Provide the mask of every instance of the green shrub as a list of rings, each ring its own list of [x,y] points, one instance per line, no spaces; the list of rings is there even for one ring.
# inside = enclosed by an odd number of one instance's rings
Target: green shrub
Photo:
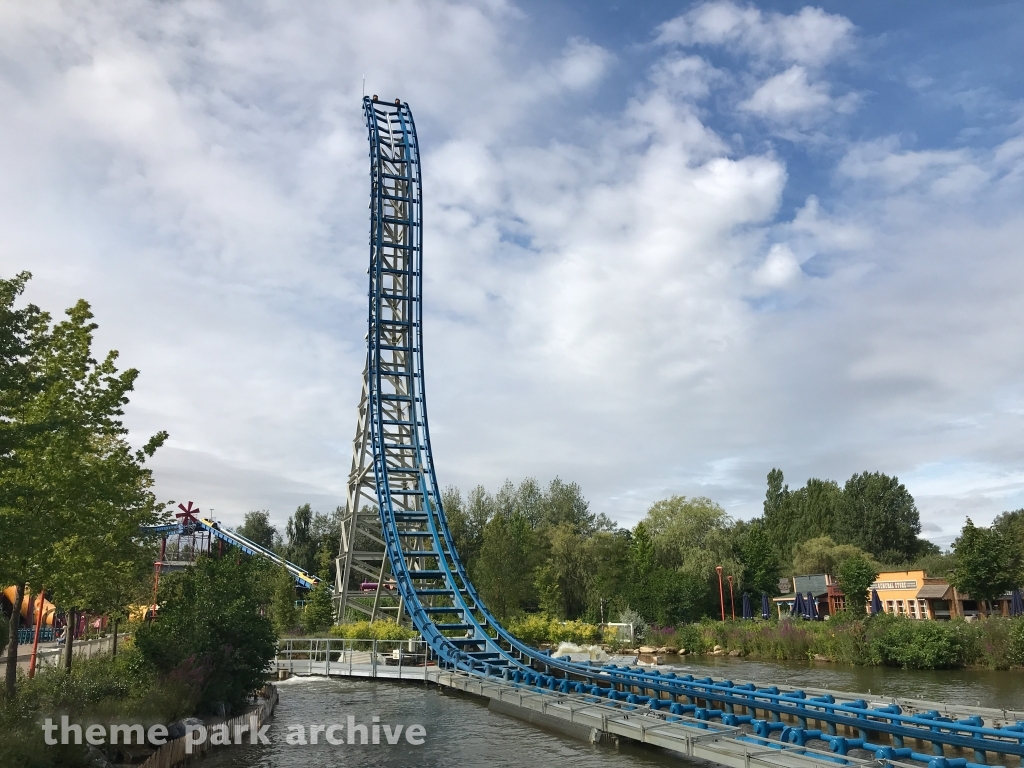
[[[1017,666],[1024,666],[1024,617],[1018,617],[1010,621],[1008,649],[1008,657],[1011,664]]]
[[[302,616],[302,626],[306,634],[313,635],[319,634],[325,631],[333,624],[334,612],[332,596],[326,581],[320,581],[312,591]]]
[[[129,643],[116,657],[102,656],[90,659],[77,659],[70,673],[61,667],[43,666],[33,679],[20,678],[17,703],[0,702],[0,765],[28,768],[49,768],[53,766],[89,766],[82,746],[46,746],[38,722],[42,717],[66,713],[74,720],[103,723],[121,722],[168,723],[193,713],[202,693],[201,685],[180,675],[159,676],[138,650]]]
[[[938,669],[963,667],[977,660],[978,654],[974,627],[959,619],[948,622],[922,621],[883,614],[869,619],[868,631],[871,638],[870,659],[872,663],[914,669]]]
[[[332,626],[328,634],[333,637],[349,639],[398,641],[418,638],[420,636],[416,630],[402,626],[390,620],[378,620],[372,623],[368,621],[350,622]]]
[[[545,614],[537,613],[535,614],[527,614],[511,620],[506,623],[507,630],[525,644],[537,646],[545,642],[550,642],[549,638],[552,633],[551,627],[552,619]]]
[[[703,652],[706,644],[703,639],[700,625],[696,624],[689,624],[676,628],[673,644],[680,648],[692,652]]]
[[[236,710],[245,706],[251,693],[263,685],[276,650],[276,640],[271,621],[259,612],[271,599],[265,588],[265,566],[259,560],[226,558],[199,558],[193,567],[170,575],[161,581],[157,621],[139,628],[135,641],[144,658],[160,673],[199,683],[202,689],[202,704],[209,709],[218,702],[228,702]]]
[[[599,626],[576,620],[562,622],[555,618],[543,613],[532,613],[513,618],[505,624],[507,630],[524,643],[535,646],[545,643],[556,645],[562,642],[567,642],[579,645],[588,645],[601,643],[605,638]]]

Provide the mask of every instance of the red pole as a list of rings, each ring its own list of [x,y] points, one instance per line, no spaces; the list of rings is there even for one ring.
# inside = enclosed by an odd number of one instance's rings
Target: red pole
[[[725,621],[724,598],[722,576],[722,566],[716,566],[715,569],[718,576],[720,596],[721,616],[723,622]]]
[[[734,576],[730,575],[727,577],[730,587],[731,610],[732,616],[732,620],[736,620],[735,611],[735,605],[733,587],[733,577]]]
[[[44,588],[41,587],[39,595],[39,605],[36,610],[35,631],[33,646],[30,658],[30,663],[28,677],[33,679],[36,666],[39,637],[41,630],[44,594]]]

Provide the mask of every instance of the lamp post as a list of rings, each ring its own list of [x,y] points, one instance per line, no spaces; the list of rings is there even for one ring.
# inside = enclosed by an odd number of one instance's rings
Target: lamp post
[[[730,586],[730,592],[731,608],[732,620],[736,620],[735,611],[735,606],[733,586],[733,576],[729,575],[727,579]]]
[[[720,596],[721,616],[723,623],[725,620],[724,601],[724,597],[722,577],[722,573],[723,569],[722,566],[716,566],[715,569],[718,576]]]

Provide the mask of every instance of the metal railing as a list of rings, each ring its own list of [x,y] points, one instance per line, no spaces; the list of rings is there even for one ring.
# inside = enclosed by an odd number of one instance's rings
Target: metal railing
[[[382,640],[351,638],[286,638],[279,640],[275,661],[276,671],[286,670],[289,674],[358,676],[374,678],[381,677],[411,679],[421,670],[426,681],[428,667],[435,666],[435,659],[428,644],[421,639],[401,640]]]

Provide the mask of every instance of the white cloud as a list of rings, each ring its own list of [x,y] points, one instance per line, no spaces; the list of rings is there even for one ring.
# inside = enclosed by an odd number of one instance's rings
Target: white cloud
[[[831,103],[827,85],[823,83],[809,84],[806,69],[800,66],[794,66],[784,72],[774,76],[766,81],[746,100],[739,104],[740,109],[772,119],[787,119],[795,115],[799,116],[821,111]]]
[[[853,180],[879,183],[891,191],[924,186],[932,192],[943,194],[968,194],[987,182],[991,175],[976,163],[969,150],[902,150],[898,138],[888,138],[857,144],[851,147],[838,166],[839,173]]]
[[[729,0],[721,0],[702,4],[660,26],[657,40],[662,43],[679,43],[685,45],[714,45],[723,46],[767,60],[777,60],[812,66],[820,66],[848,50],[852,44],[854,26],[847,18],[807,6],[795,14],[765,13],[751,5],[741,6]]]
[[[790,284],[798,278],[801,273],[800,264],[793,252],[787,245],[777,243],[771,247],[762,265],[754,274],[755,283],[770,288],[781,288]]]

